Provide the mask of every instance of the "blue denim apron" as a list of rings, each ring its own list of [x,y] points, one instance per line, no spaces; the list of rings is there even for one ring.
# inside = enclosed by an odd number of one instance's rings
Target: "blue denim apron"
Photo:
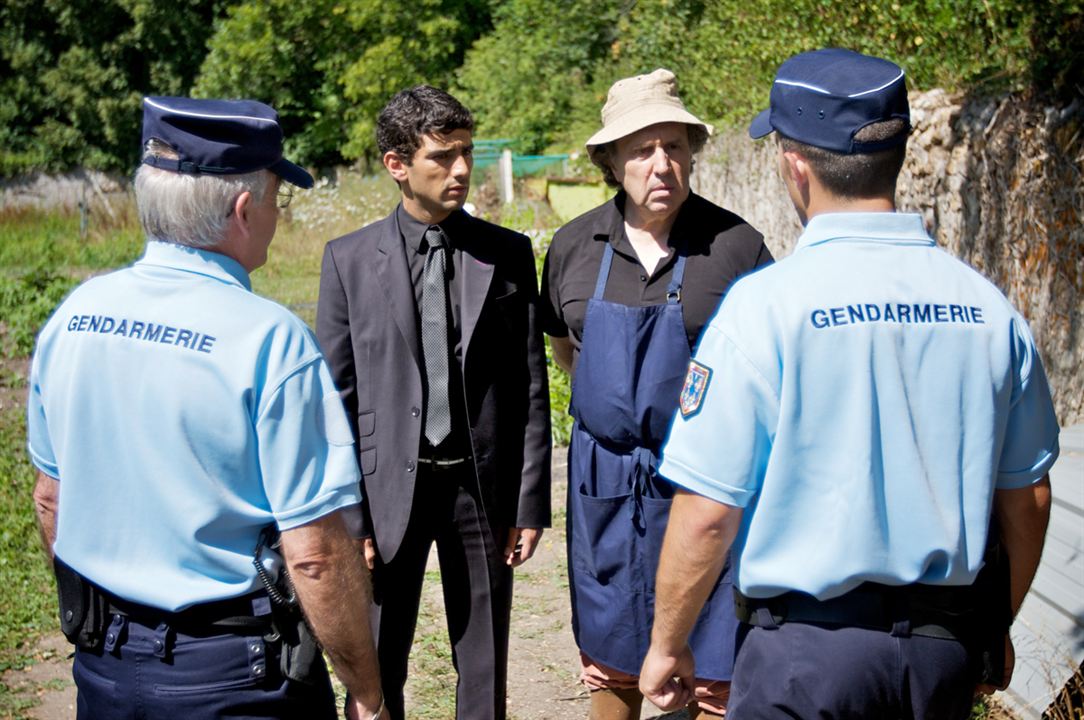
[[[573,384],[570,411],[574,420],[569,452],[567,533],[574,634],[579,648],[593,660],[637,676],[649,643],[654,604],[654,586],[660,550],[674,490],[670,484],[656,474],[658,453],[675,413],[690,354],[679,297],[687,258],[679,254],[664,304],[636,308],[602,300],[613,257],[613,248],[607,242],[593,297],[588,301],[581,348]],[[737,621],[734,615],[729,564],[701,614],[690,638],[698,678],[718,680],[731,679]]]

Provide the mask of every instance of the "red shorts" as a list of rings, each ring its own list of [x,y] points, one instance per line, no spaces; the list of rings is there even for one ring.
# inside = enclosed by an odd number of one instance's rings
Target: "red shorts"
[[[597,662],[581,652],[580,656],[581,666],[581,681],[591,690],[607,689],[633,689],[638,687],[638,676],[629,674]],[[725,715],[731,682],[712,680],[698,678],[695,682],[694,690],[697,703],[702,710],[719,715]]]

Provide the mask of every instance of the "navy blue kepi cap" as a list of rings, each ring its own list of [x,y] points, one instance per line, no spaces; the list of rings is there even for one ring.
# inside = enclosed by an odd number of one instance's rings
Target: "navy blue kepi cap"
[[[227,100],[174,97],[145,97],[143,103],[143,144],[154,138],[173,148],[179,155],[177,161],[153,156],[143,159],[145,163],[176,173],[243,174],[266,169],[288,182],[303,188],[311,188],[314,183],[313,177],[304,169],[283,158],[283,134],[275,110],[266,104],[251,100]]]
[[[752,138],[764,137],[774,130],[798,142],[845,154],[874,152],[892,147],[906,140],[907,131],[885,141],[863,143],[854,141],[855,134],[867,125],[891,119],[902,119],[910,127],[909,107],[903,69],[888,60],[864,55],[847,49],[831,48],[798,54],[785,61],[778,70],[770,95],[770,107],[759,114],[750,124],[749,133]]]

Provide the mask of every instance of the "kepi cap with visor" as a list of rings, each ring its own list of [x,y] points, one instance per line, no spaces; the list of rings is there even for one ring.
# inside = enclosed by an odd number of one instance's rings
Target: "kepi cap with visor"
[[[876,152],[895,146],[906,140],[910,125],[910,120],[904,70],[888,60],[864,55],[847,49],[831,48],[802,53],[789,58],[779,68],[770,93],[770,107],[756,116],[748,128],[751,138],[760,138],[774,131],[801,143],[845,154]],[[891,119],[902,119],[908,129],[887,140],[862,143],[853,138],[867,125]]]
[[[150,96],[144,98],[143,132],[142,136],[144,147],[151,138],[161,141],[176,151],[179,157],[174,159],[151,156],[144,159],[144,163],[173,172],[199,174],[244,174],[266,169],[288,182],[303,188],[311,188],[315,181],[305,169],[283,158],[283,134],[276,111],[266,104],[251,100],[229,100]]]
[[[589,150],[632,134],[644,128],[658,123],[675,122],[700,126],[710,135],[714,128],[687,111],[677,92],[676,76],[671,71],[659,68],[651,73],[618,80],[610,88],[607,99],[601,113],[603,128],[594,134],[585,144]]]

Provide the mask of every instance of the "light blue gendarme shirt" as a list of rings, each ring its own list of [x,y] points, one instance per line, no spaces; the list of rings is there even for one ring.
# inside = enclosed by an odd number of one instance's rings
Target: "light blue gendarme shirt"
[[[151,240],[142,259],[129,268],[86,281],[63,302],[41,332],[32,365],[28,411],[29,452],[36,467],[61,481],[56,555],[88,578],[124,599],[170,610],[242,594],[258,588],[252,558],[260,529],[271,523],[288,530],[360,501],[359,476],[346,415],[314,336],[300,320],[277,304],[251,293],[248,275],[236,261],[219,254]]]
[[[994,488],[1021,488],[1041,479],[1058,457],[1058,429],[1045,374],[1026,323],[991,282],[934,245],[918,215],[885,213],[815,215],[810,221],[793,255],[736,283],[705,330],[694,359],[712,370],[698,413],[676,417],[659,473],[687,489],[746,511],[734,548],[736,587],[748,596],[765,598],[795,589],[825,599],[843,594],[863,582],[968,585],[981,567]]]

